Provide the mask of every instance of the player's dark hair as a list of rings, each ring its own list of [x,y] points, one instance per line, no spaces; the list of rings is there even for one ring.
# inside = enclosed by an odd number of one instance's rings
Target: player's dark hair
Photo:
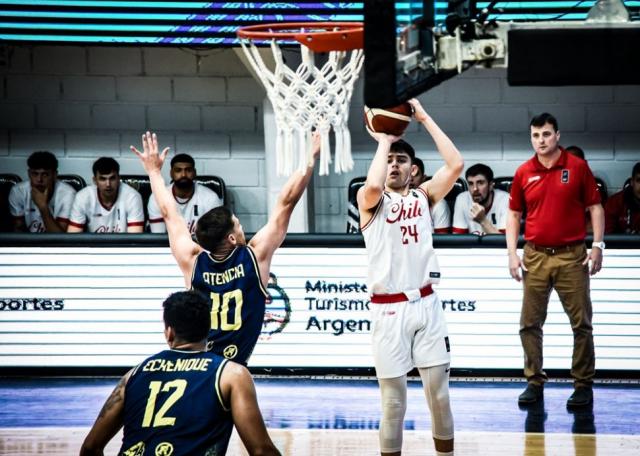
[[[166,327],[171,327],[175,330],[176,337],[183,341],[192,343],[201,341],[206,339],[211,324],[210,317],[210,308],[209,303],[205,296],[199,292],[194,290],[182,291],[171,294],[163,303],[163,319]]]
[[[585,160],[585,156],[584,152],[580,147],[575,145],[571,145],[571,146],[565,148],[566,151],[582,159],[583,160]]]
[[[490,183],[494,180],[494,175],[492,169],[488,166],[484,164],[478,163],[468,168],[465,174],[465,178],[467,179],[474,176],[480,175],[484,176],[486,180]]]
[[[177,163],[187,163],[191,165],[193,167],[195,167],[195,161],[190,155],[182,153],[178,154],[173,157],[170,163],[171,167],[172,167]]]
[[[636,176],[638,174],[640,174],[640,162],[637,162],[634,166],[632,170],[631,178],[632,176],[632,178]]]
[[[219,206],[208,211],[197,220],[195,233],[197,241],[203,248],[209,251],[213,251],[222,243],[225,238],[232,230],[234,225],[232,212],[224,206]]]
[[[554,116],[549,113],[544,113],[540,114],[533,117],[530,123],[530,127],[542,127],[546,124],[551,124],[555,132],[559,131],[558,130],[558,124],[557,120]]]
[[[57,171],[58,167],[58,161],[54,154],[48,151],[35,151],[29,156],[27,160],[27,164],[29,169],[43,169],[53,171]]]
[[[421,174],[424,175],[425,173],[425,168],[424,163],[421,159],[417,157],[413,157],[412,160],[412,164],[417,166]]]
[[[414,148],[410,144],[405,141],[401,139],[393,143],[390,148],[390,152],[399,152],[406,153],[411,159],[413,165],[413,161],[416,157]]]
[[[109,174],[113,172],[119,175],[120,167],[118,163],[115,159],[109,157],[101,157],[94,162],[92,169],[94,177],[97,177],[98,172],[103,175]]]

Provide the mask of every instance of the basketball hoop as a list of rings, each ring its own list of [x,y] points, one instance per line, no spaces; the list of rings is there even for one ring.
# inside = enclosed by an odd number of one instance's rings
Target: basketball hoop
[[[314,129],[321,133],[320,175],[328,175],[331,162],[329,132],[333,128],[335,139],[334,169],[337,174],[354,168],[351,153],[351,139],[348,127],[349,104],[363,61],[363,23],[325,22],[289,23],[261,24],[240,28],[237,33],[243,50],[251,66],[264,86],[274,111],[277,131],[276,140],[276,159],[278,175],[290,175],[295,168],[305,171],[311,151],[311,134]],[[301,62],[295,70],[286,65],[282,55],[281,44],[291,44],[297,42],[301,44]],[[268,68],[255,45],[269,43],[275,63],[275,69]],[[326,62],[319,67],[316,66],[316,53],[327,53]]]

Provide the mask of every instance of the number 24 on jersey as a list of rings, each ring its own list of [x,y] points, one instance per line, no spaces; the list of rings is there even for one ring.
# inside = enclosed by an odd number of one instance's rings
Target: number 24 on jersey
[[[402,235],[402,244],[409,244],[411,241],[418,244],[418,237],[417,226],[415,225],[401,226],[400,227]]]

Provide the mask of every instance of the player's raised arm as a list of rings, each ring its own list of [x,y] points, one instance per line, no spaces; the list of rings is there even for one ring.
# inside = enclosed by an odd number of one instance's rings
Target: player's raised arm
[[[149,176],[153,195],[158,205],[162,217],[167,228],[171,250],[184,276],[188,288],[190,285],[190,277],[194,259],[202,249],[198,244],[193,241],[184,219],[177,209],[174,198],[166,187],[161,170],[169,148],[165,148],[160,154],[156,135],[146,131],[142,136],[143,151],[141,152],[132,145],[131,150],[139,157],[146,172]]]
[[[360,214],[361,225],[365,225],[370,217],[370,212],[376,207],[380,200],[385,189],[385,185],[388,169],[388,157],[391,146],[393,142],[397,141],[399,137],[383,133],[376,132],[366,129],[369,133],[378,143],[375,155],[370,165],[364,185],[358,190],[357,197],[358,206]]]
[[[413,106],[415,119],[420,122],[432,138],[438,151],[444,160],[446,164],[440,168],[429,181],[425,182],[421,186],[429,196],[432,206],[443,198],[450,191],[464,168],[464,161],[459,151],[449,137],[445,134],[431,117],[426,112],[420,103],[417,99],[412,99],[408,101]]]
[[[104,448],[120,429],[123,425],[124,413],[125,387],[132,370],[127,373],[123,376],[103,406],[97,418],[85,439],[80,450],[80,456],[102,456]]]
[[[297,203],[306,189],[312,177],[316,160],[320,152],[320,136],[317,132],[313,134],[312,152],[304,174],[297,170],[291,175],[281,190],[274,208],[266,225],[254,235],[249,243],[255,253],[259,264],[261,276],[265,287],[269,276],[269,270],[272,257],[275,251],[282,243],[286,235],[292,213]]]

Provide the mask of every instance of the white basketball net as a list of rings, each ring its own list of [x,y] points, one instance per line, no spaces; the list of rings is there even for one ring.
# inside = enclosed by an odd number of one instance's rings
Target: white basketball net
[[[272,72],[265,64],[253,42],[242,38],[241,45],[251,65],[263,84],[274,110],[277,131],[276,144],[276,165],[278,175],[290,175],[296,168],[305,173],[311,153],[311,137],[313,129],[320,132],[321,143],[319,175],[328,175],[331,160],[329,133],[333,126],[335,140],[334,171],[338,173],[350,171],[353,167],[353,160],[351,156],[351,139],[348,127],[349,104],[352,96],[354,84],[358,77],[363,61],[363,49],[358,49],[351,51],[330,51],[326,62],[321,68],[317,68],[314,61],[314,52],[301,44],[301,63],[295,71],[285,64],[280,47],[274,38],[271,42],[271,49],[276,65]]]

